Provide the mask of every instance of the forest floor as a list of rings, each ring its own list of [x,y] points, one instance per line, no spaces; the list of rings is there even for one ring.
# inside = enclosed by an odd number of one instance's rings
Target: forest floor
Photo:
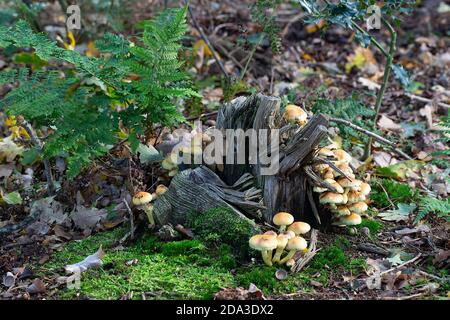
[[[399,48],[395,60],[407,69],[417,87],[407,94],[397,81],[391,80],[384,99],[377,132],[401,146],[407,146],[416,162],[406,162],[382,145],[375,145],[372,161],[362,165],[358,173],[369,181],[372,188],[370,210],[353,235],[343,228],[329,228],[319,233],[317,245],[320,250],[308,265],[298,273],[288,273],[285,279],[276,279],[277,268],[264,266],[259,258],[243,259],[235,256],[229,246],[208,246],[187,232],[170,241],[163,241],[145,227],[139,228],[134,240],[124,238],[130,229],[129,213],[122,200],[131,196],[130,190],[153,190],[161,174],[161,167],[144,165],[125,148],[120,147],[94,163],[72,182],[63,178],[63,163],[55,163],[55,178],[60,188],[55,198],[45,197],[45,181],[42,164],[34,165],[34,176],[43,178],[33,189],[22,194],[23,205],[0,205],[0,228],[23,221],[32,211],[51,212],[57,217],[51,224],[36,222],[12,232],[0,233],[0,275],[4,276],[0,288],[0,299],[358,299],[448,299],[450,295],[450,226],[447,212],[416,218],[421,200],[431,193],[446,200],[450,191],[449,168],[435,163],[431,154],[449,147],[439,141],[438,123],[441,117],[447,115],[450,98],[450,60],[448,30],[450,14],[438,1],[423,1],[422,5],[402,21],[399,30]],[[374,49],[364,49],[355,44],[351,32],[333,26],[323,33],[318,27],[305,24],[298,7],[283,4],[276,18],[283,36],[281,53],[274,56],[267,41],[258,43],[239,89],[233,95],[261,92],[282,97],[313,112],[324,112],[339,116],[353,110],[335,111],[320,107],[319,100],[356,99],[366,105],[374,104],[384,60]],[[240,76],[257,41],[254,36],[262,29],[251,20],[248,1],[191,1],[193,13],[219,54],[229,75]],[[221,71],[196,29],[191,26],[185,45],[190,48],[188,67],[203,98],[186,105],[184,114],[189,119],[201,118],[214,126],[215,112],[228,93],[221,80]],[[64,272],[64,266],[78,262],[97,252],[102,256],[103,266],[83,272],[79,285]],[[139,0],[125,21],[125,34],[133,34],[132,23],[151,16],[162,7],[162,0],[151,6]],[[0,165],[0,178],[8,190],[8,179],[14,170],[23,171],[25,167],[18,163]],[[344,147],[357,158],[363,154],[363,141],[344,137]],[[47,26],[58,26],[59,11],[49,8],[41,17]],[[78,224],[66,225],[68,207],[79,216]],[[0,70],[15,63],[0,50]],[[0,134],[7,137],[9,128],[4,123],[5,115],[0,116]],[[89,39],[80,39],[76,46],[82,51],[88,47]],[[378,30],[377,37],[386,42],[386,33]],[[0,83],[0,98],[7,91]]]

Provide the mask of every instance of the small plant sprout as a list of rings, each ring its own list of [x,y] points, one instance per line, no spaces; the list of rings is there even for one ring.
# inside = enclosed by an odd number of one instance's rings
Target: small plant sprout
[[[290,213],[284,212],[280,212],[273,216],[273,223],[278,226],[279,226],[279,231],[281,232],[285,231],[287,226],[292,224],[294,222],[294,218]]]
[[[278,237],[270,234],[265,234],[261,235],[256,235],[251,237],[249,241],[249,244],[251,248],[262,252],[262,258],[265,264],[269,266],[272,266],[272,251],[277,248],[278,243],[277,238]]]
[[[307,247],[307,243],[305,239],[301,237],[297,236],[288,241],[288,243],[286,247],[287,250],[289,250],[288,254],[282,259],[280,260],[280,264],[283,264],[292,259],[297,251],[301,251],[306,249]]]
[[[307,122],[307,113],[300,107],[292,104],[288,104],[290,105],[287,105],[284,114],[284,118],[287,123],[293,124],[297,124],[300,126],[304,126]]]

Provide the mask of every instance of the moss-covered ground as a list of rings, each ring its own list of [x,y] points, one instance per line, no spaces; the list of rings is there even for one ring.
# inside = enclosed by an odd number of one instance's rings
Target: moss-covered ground
[[[206,247],[200,240],[187,240],[162,242],[152,235],[144,235],[130,246],[119,249],[113,246],[128,228],[124,227],[115,230],[96,234],[81,241],[69,243],[42,268],[42,273],[56,271],[65,265],[78,262],[96,251],[101,245],[106,254],[103,260],[104,264],[102,268],[89,270],[83,273],[79,290],[62,287],[53,298],[66,299],[83,298],[96,299],[118,299],[133,292],[133,298],[141,300],[143,292],[147,299],[211,299],[220,289],[240,286],[246,288],[253,283],[267,295],[273,296],[296,292],[308,292],[312,289],[309,282],[313,279],[326,285],[333,272],[360,271],[364,264],[364,260],[350,259],[345,252],[348,244],[344,238],[339,238],[332,244],[323,248],[315,257],[312,262],[303,272],[295,274],[289,273],[287,278],[282,281],[276,279],[275,275],[276,267],[265,267],[259,258],[252,262],[236,257],[230,245],[222,245],[214,248]],[[129,262],[136,259],[134,263]]]

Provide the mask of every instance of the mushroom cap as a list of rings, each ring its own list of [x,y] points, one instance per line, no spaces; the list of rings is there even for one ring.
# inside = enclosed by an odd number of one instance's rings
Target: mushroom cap
[[[286,262],[286,266],[289,267],[291,267],[295,265],[295,261],[294,259],[290,259]]]
[[[340,204],[342,203],[344,199],[342,194],[335,193],[331,192],[327,192],[322,194],[321,194],[319,198],[319,202],[322,204]]]
[[[169,156],[168,156],[162,161],[161,165],[163,169],[171,171],[169,170],[171,170],[175,168],[177,166],[171,161]]]
[[[267,231],[263,234],[267,235],[270,235],[277,236],[277,233],[275,231],[270,230],[268,231]]]
[[[349,165],[348,163],[342,163],[337,165],[337,167],[345,174],[351,178],[355,178],[355,176],[352,169]],[[336,171],[335,176],[339,176],[341,175],[338,171],[337,173]]]
[[[366,197],[363,193],[353,190],[348,193],[348,203],[355,203],[359,202],[364,201]]]
[[[360,192],[367,196],[371,191],[371,188],[369,184],[365,182],[362,182],[360,186]]]
[[[286,247],[287,250],[303,250],[307,248],[307,243],[305,239],[299,236],[296,236],[296,237],[289,239],[289,240]]]
[[[317,171],[322,172],[326,170],[330,167],[328,164],[324,163],[319,163],[321,164],[316,164],[314,167]]]
[[[352,178],[353,179],[348,179],[344,177],[341,178],[337,180],[337,182],[340,185],[344,188],[359,188],[362,182],[362,181]]]
[[[288,231],[292,231],[297,235],[301,234],[305,234],[310,231],[311,227],[308,223],[302,222],[295,222],[288,227]]]
[[[294,218],[290,213],[284,212],[280,212],[273,216],[273,223],[278,226],[286,226],[291,224],[294,222]]]
[[[360,214],[368,210],[368,205],[364,202],[357,202],[352,204],[348,207],[351,212],[355,213]]]
[[[318,186],[315,186],[313,189],[314,192],[318,193],[322,193],[328,191],[328,190],[329,189]]]
[[[159,185],[158,185],[155,192],[157,196],[159,196],[165,193],[168,189],[165,185],[161,184]]]
[[[344,225],[348,226],[353,225],[358,225],[360,224],[362,220],[360,216],[358,214],[354,213],[351,214],[346,216],[339,217],[341,218],[335,223],[339,225]]]
[[[328,148],[324,148],[326,147],[319,149],[318,155],[328,157],[335,157],[335,156],[332,150]]]
[[[137,206],[146,204],[152,201],[152,196],[150,193],[143,191],[139,192],[138,192],[133,196],[132,203]]]
[[[325,179],[325,183],[326,182],[336,189],[337,193],[344,193],[344,188],[338,183],[333,179]]]
[[[337,149],[332,151],[334,155],[339,163],[350,163],[352,159],[352,157],[345,151],[341,149]]]
[[[276,249],[278,244],[277,237],[278,236],[264,234],[262,235],[256,235],[251,237],[249,241],[249,243],[250,247],[256,250],[262,251],[267,250],[271,250]]]
[[[329,168],[323,173],[323,178],[326,179],[332,179],[336,176],[337,172],[336,173],[333,169]]]
[[[305,123],[307,120],[307,114],[301,107],[291,104],[286,106],[284,114],[284,117],[286,121],[292,123],[292,122]]]
[[[282,234],[286,236],[290,239],[296,236],[296,235],[293,231],[289,230],[287,230],[282,233]]]
[[[287,235],[283,234],[281,234],[277,236],[277,248],[285,248],[287,244],[290,239]]]
[[[343,205],[339,205],[341,206],[337,206],[333,211],[335,213],[339,216],[343,216],[350,215],[351,213],[350,209],[347,206]]]

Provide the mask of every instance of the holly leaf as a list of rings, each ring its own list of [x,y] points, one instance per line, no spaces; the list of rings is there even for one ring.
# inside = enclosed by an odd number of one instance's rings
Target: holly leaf
[[[137,149],[137,152],[139,155],[140,162],[145,165],[151,163],[161,161],[165,158],[151,145],[150,146],[140,143]]]
[[[411,84],[411,80],[408,73],[407,72],[401,65],[392,65],[392,69],[394,73],[395,78],[401,83],[404,88],[404,90],[405,88],[407,91]]]
[[[378,216],[382,219],[388,221],[407,221],[409,217],[410,214],[415,210],[416,206],[415,204],[411,204],[399,203],[398,205],[398,209],[392,209],[385,212],[379,213]]]

